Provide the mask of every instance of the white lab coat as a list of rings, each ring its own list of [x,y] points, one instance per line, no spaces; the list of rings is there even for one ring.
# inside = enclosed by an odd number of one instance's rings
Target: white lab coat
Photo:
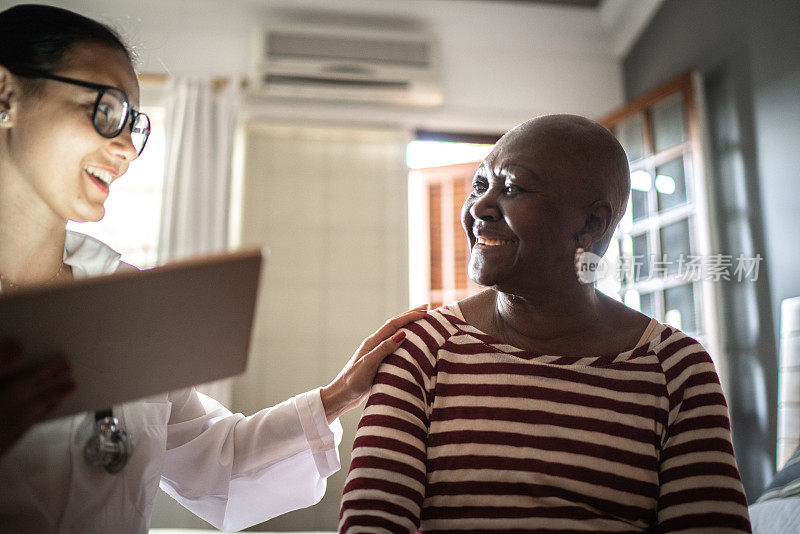
[[[85,425],[93,424],[94,414],[88,413],[53,420],[33,427],[0,461],[0,532],[133,533],[147,532],[158,485],[193,512],[221,530],[239,530],[295,509],[318,503],[326,489],[326,478],[340,468],[337,446],[341,440],[341,426],[337,420],[329,427],[317,388],[248,417],[232,413],[212,399],[189,388],[115,406],[114,415],[133,437],[134,455],[122,472],[114,475],[86,464],[83,455]],[[114,272],[120,265],[119,255],[103,243],[69,231],[65,248],[65,263],[71,266],[76,278]]]

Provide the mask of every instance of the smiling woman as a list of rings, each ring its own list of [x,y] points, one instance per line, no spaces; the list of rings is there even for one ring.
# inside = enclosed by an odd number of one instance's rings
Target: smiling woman
[[[122,135],[121,118],[124,110],[124,123],[128,122],[130,105],[119,111],[120,118],[108,128],[105,97],[110,86],[115,93],[131,99],[138,108],[138,83],[126,51],[107,45],[75,44],[67,67],[55,70],[56,75],[40,76],[38,69],[10,67],[10,73],[17,76],[23,91],[15,106],[15,135],[9,139],[8,170],[5,174],[8,188],[18,184],[22,198],[27,198],[32,192],[45,200],[39,214],[41,224],[61,226],[65,220],[94,221],[102,219],[105,213],[104,205],[112,181],[126,172],[129,165],[139,154],[138,146],[134,146],[131,131]],[[25,85],[38,84],[37,91],[24,91]],[[117,133],[114,137],[106,137],[100,132]],[[11,181],[10,176],[19,176],[20,181]],[[100,178],[101,173],[109,182]]]
[[[518,128],[510,132],[480,166],[473,180],[473,191],[466,200],[461,212],[461,219],[472,249],[469,265],[469,276],[480,285],[504,287],[504,277],[512,277],[509,283],[529,286],[532,282],[545,289],[554,285],[567,286],[574,276],[573,267],[576,245],[602,256],[618,221],[625,210],[629,180],[626,168],[621,167],[622,160],[615,161],[607,154],[616,154],[619,146],[612,136],[588,129],[578,146],[574,146],[575,157],[566,157],[559,149],[566,142],[576,144],[567,126],[555,123],[547,129]],[[502,241],[502,247],[488,247],[479,241],[481,237]],[[503,261],[496,254],[509,254]],[[586,161],[591,161],[595,169],[588,168]],[[491,261],[487,261],[487,254],[495,255]],[[547,122],[546,118],[539,121],[540,125]]]
[[[701,345],[678,330],[649,318],[606,296],[580,278],[579,250],[602,256],[626,207],[630,184],[625,152],[609,131],[588,119],[566,115],[551,115],[531,120],[506,133],[479,167],[461,213],[469,243],[469,277],[489,289],[442,307],[408,327],[406,341],[380,368],[357,432],[340,515],[340,532],[523,532],[750,531],[746,502],[732,450],[727,408],[711,359]]]
[[[382,358],[397,347],[405,334],[395,334],[398,328],[425,315],[422,307],[392,319],[362,343],[333,381],[245,418],[191,388],[158,394],[147,399],[42,422],[74,387],[67,357],[38,361],[39,353],[25,359],[24,348],[0,342],[0,530],[18,532],[146,532],[159,483],[182,505],[220,529],[237,530],[321,500],[328,476],[338,469],[339,415],[361,404]],[[99,221],[105,214],[110,190],[144,149],[150,127],[147,115],[139,111],[139,85],[126,47],[111,29],[80,15],[50,6],[22,5],[0,12],[0,290],[5,291],[134,269],[120,260],[120,254],[98,239],[67,230],[67,222]],[[110,428],[125,428],[131,447],[125,447],[122,463],[116,450],[97,458],[94,436],[107,436]],[[125,302],[112,319],[124,340]]]

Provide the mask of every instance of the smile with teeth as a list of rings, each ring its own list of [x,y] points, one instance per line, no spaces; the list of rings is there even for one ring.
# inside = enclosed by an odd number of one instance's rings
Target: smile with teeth
[[[477,244],[487,246],[498,246],[511,243],[511,241],[507,240],[492,239],[484,237],[478,236],[477,239]]]
[[[116,175],[106,170],[95,167],[90,165],[85,165],[84,169],[87,173],[106,184],[106,185],[110,185],[113,181]]]

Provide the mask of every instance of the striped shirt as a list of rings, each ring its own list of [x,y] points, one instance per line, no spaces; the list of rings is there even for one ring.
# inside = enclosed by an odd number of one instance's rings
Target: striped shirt
[[[750,532],[747,505],[732,449],[727,406],[712,361],[701,345],[678,330],[658,323],[643,343],[625,353],[587,358],[542,355],[512,347],[470,326],[445,307],[406,327],[407,336],[402,346],[381,365],[356,434],[340,515],[340,532],[544,532],[738,531]]]

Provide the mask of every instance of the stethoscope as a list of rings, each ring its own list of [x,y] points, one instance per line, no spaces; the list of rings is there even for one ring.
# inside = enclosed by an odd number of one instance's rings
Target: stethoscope
[[[84,457],[88,465],[95,467],[102,467],[109,473],[114,474],[120,472],[128,462],[133,453],[133,443],[131,437],[126,430],[120,427],[119,422],[114,416],[111,408],[95,411],[93,429],[84,447]]]

